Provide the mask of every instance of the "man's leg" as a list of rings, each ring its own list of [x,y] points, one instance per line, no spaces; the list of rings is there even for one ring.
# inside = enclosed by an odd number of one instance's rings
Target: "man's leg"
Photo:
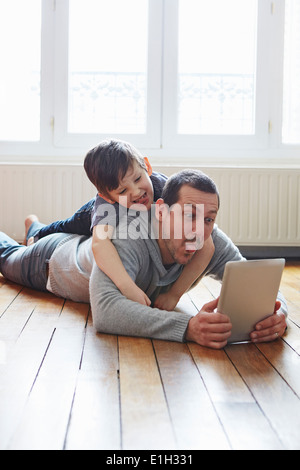
[[[23,254],[27,250],[25,246],[20,245],[14,240],[4,233],[0,231],[0,271],[3,275],[3,276],[12,281],[23,285],[23,279],[21,269],[21,264],[20,264]]]
[[[46,291],[47,277],[47,265],[52,254],[60,241],[71,235],[65,234],[54,234],[39,241],[35,244],[28,247],[21,245],[2,232],[0,232],[0,272],[8,279],[19,284],[42,291]],[[32,225],[39,223],[35,221]],[[32,230],[35,230],[33,225]]]

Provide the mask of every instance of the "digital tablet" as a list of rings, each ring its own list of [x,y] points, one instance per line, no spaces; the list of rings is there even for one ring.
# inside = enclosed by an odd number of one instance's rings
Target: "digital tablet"
[[[218,311],[225,314],[230,318],[232,325],[232,333],[228,340],[229,343],[235,342],[250,341],[250,334],[255,328],[256,323],[267,317],[274,312],[274,308],[285,263],[285,259],[267,259],[263,260],[228,262],[225,267],[218,307]]]

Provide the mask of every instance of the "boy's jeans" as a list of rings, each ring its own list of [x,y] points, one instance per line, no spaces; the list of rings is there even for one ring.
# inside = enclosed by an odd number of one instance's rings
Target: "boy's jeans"
[[[37,290],[46,291],[47,277],[47,264],[57,245],[66,237],[71,236],[65,233],[54,234],[39,241],[35,244],[28,247],[21,245],[2,232],[0,232],[0,271],[4,277],[14,282]],[[45,225],[38,222],[34,222],[28,231],[27,238],[31,237],[38,230]]]
[[[95,203],[95,197],[83,206],[70,217],[64,220],[60,220],[52,223],[39,229],[38,228],[34,231],[32,233],[35,242],[40,239],[50,234],[57,233],[69,233],[88,236],[91,236],[91,213]]]

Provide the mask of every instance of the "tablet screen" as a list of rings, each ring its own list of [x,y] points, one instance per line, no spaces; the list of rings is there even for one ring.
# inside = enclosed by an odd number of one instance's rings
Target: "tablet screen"
[[[228,341],[230,343],[250,340],[250,333],[254,330],[256,323],[273,314],[282,274],[285,263],[285,259],[268,259],[263,260],[228,262],[225,267],[220,297],[218,307],[218,311],[229,316],[232,324],[232,333]]]

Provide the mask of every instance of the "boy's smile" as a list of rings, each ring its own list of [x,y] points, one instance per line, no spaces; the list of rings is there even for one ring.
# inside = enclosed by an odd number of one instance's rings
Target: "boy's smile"
[[[142,194],[143,195],[134,201],[132,201],[136,204],[142,204],[147,205],[149,201],[149,198],[146,192],[144,192],[146,193]]]

